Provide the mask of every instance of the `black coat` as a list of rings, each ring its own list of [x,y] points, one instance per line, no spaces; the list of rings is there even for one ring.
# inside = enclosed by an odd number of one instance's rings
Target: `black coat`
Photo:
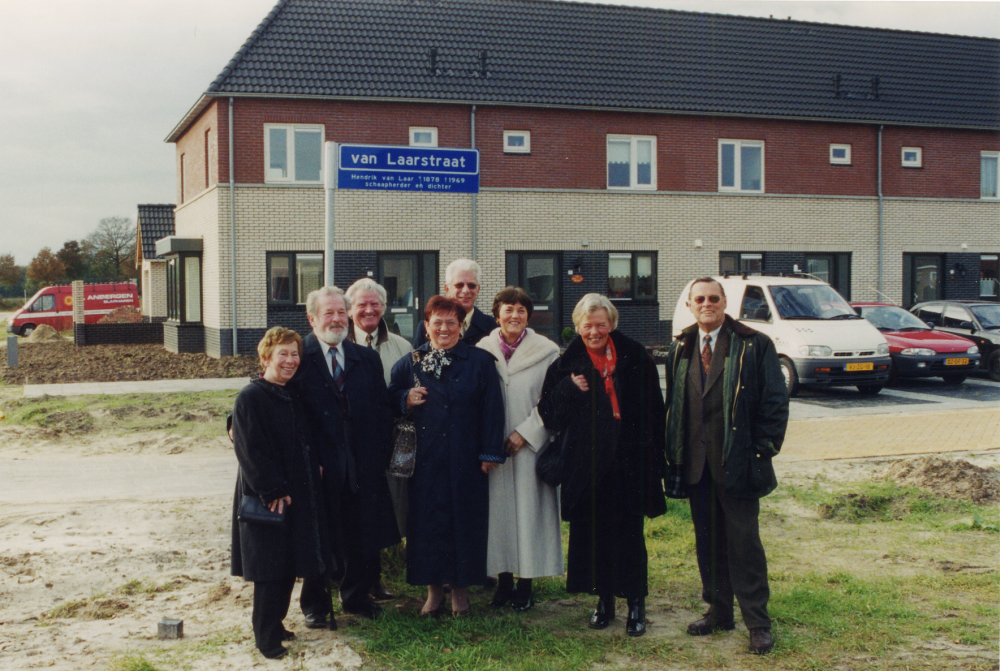
[[[359,496],[360,526],[364,554],[370,556],[380,549],[397,544],[400,540],[391,502],[385,473],[391,453],[392,417],[380,358],[375,351],[346,340],[343,342],[345,365],[345,405],[338,399],[328,364],[319,341],[314,334],[309,334],[303,341],[303,360],[292,382],[300,391],[324,472],[323,484],[333,523],[341,522],[340,503],[343,489],[347,488]]]
[[[294,576],[315,577],[332,570],[333,566],[319,481],[319,465],[315,451],[310,448],[303,410],[292,389],[255,378],[236,397],[233,413],[234,446],[241,476],[237,477],[232,523],[231,572],[250,581],[271,581]],[[277,527],[237,521],[236,514],[243,494],[259,496],[264,504],[288,495],[293,502],[285,508],[287,520],[283,526]]]
[[[407,580],[412,584],[451,584],[458,587],[483,584],[486,578],[487,542],[489,518],[488,476],[481,471],[481,461],[503,462],[506,456],[503,449],[505,417],[501,387],[495,359],[488,352],[459,341],[452,350],[453,364],[444,368],[440,381],[419,371],[418,378],[428,392],[425,403],[412,409],[417,431],[417,453],[414,473],[408,484],[407,555]],[[408,353],[392,367],[390,389],[396,411],[401,415],[405,408],[405,396],[413,385],[414,366]],[[431,346],[425,345],[418,350],[424,355]]]
[[[615,330],[610,335],[617,354],[616,370],[613,378],[621,416],[621,420],[614,420],[610,398],[580,336],[575,338],[561,357],[548,368],[538,409],[547,429],[569,433],[558,440],[563,441],[567,467],[561,487],[561,507],[563,519],[569,521],[590,518],[595,496],[598,510],[610,514],[644,514],[652,518],[666,512],[662,481],[665,468],[663,435],[665,415],[656,365],[643,346]],[[584,393],[571,380],[570,373],[587,375],[589,391]],[[608,491],[609,484],[616,492]]]
[[[469,328],[461,339],[470,346],[476,345],[480,340],[491,332],[496,326],[496,322],[494,318],[482,312],[478,307],[474,307],[474,313]],[[428,342],[424,323],[422,320],[419,324],[413,339],[413,348],[416,349]]]

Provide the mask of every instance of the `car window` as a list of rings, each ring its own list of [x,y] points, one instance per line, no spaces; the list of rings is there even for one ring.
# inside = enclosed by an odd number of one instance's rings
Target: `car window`
[[[854,310],[837,292],[827,285],[786,285],[784,286],[770,286],[770,292],[778,313],[782,319],[827,319],[848,317],[860,318]]]
[[[55,305],[54,296],[50,294],[47,294],[39,297],[32,305],[29,311],[32,312],[37,312],[52,311]]]
[[[921,320],[938,326],[942,326],[941,315],[943,306],[939,304],[929,304],[916,308],[916,314]]]
[[[985,329],[1000,329],[1000,305],[978,305],[971,308],[972,311],[978,319],[981,325]]]
[[[963,322],[967,323],[972,321],[971,314],[963,307],[951,305],[947,305],[944,309],[943,314],[943,323],[945,327],[956,328],[963,328]]]
[[[746,319],[760,321],[770,321],[771,317],[770,309],[765,298],[762,287],[747,285],[740,311],[740,319]]]
[[[904,329],[917,330],[927,330],[927,325],[916,316],[898,307],[892,306],[861,306],[860,310],[862,315],[877,328],[881,330],[899,331]]]

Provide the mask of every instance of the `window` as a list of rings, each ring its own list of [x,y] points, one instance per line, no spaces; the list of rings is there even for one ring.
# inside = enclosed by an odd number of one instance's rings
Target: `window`
[[[719,140],[719,191],[758,192],[764,192],[764,142],[752,140]]]
[[[998,198],[1000,195],[1000,174],[998,174],[998,163],[1000,163],[1000,152],[983,151],[981,154],[981,198]]]
[[[762,253],[720,252],[720,273],[739,274],[762,274],[763,270],[763,257]]]
[[[167,320],[184,323],[200,323],[202,319],[202,295],[201,256],[197,253],[183,253],[167,256]]]
[[[902,147],[902,167],[917,168],[922,167],[922,148],[916,147]]]
[[[964,307],[949,305],[945,305],[943,313],[943,326],[947,328],[964,329],[970,329],[973,322],[972,316]]]
[[[656,162],[655,158],[656,138],[651,136],[607,135],[607,188],[634,189],[643,189],[652,190],[656,188]]]
[[[830,164],[840,164],[851,165],[851,144],[830,144]]]
[[[28,310],[28,312],[49,312],[55,310],[55,297],[50,294],[44,294],[34,301]]]
[[[769,305],[761,287],[753,285],[747,285],[745,290],[740,312],[740,319],[745,319],[757,321],[771,321],[771,314]]]
[[[273,125],[269,124],[264,126],[265,138],[265,183],[281,183],[296,182],[317,183],[322,182],[322,151],[324,140],[324,128],[320,126],[286,125]]]
[[[307,296],[310,292],[323,286],[324,269],[323,253],[298,253],[276,252],[267,254],[268,292],[268,304],[273,305],[299,305],[304,304]]]
[[[851,262],[851,253],[808,253],[805,258],[805,272],[814,277],[829,284],[841,294],[845,299],[850,300],[851,278],[850,274]]]
[[[1000,297],[1000,262],[998,262],[1000,255],[996,254],[985,254],[980,256],[980,271],[981,275],[980,284],[980,298],[996,300]]]
[[[409,127],[409,142],[410,146],[430,147],[438,147],[438,129],[435,127]]]
[[[655,274],[656,254],[652,252],[643,252],[639,253],[609,253],[608,266],[608,296],[613,299],[624,299],[651,300],[656,298],[656,279]]]
[[[530,131],[507,130],[503,131],[504,149],[504,153],[530,153]]]
[[[944,255],[937,254],[903,253],[903,297],[904,307],[909,307],[917,303],[928,301],[937,301],[944,298],[942,282],[944,277]]]

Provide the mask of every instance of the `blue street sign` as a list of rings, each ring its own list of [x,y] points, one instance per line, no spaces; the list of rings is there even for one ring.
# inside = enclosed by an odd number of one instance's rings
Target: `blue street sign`
[[[479,193],[479,151],[472,149],[462,149],[340,144],[338,148],[337,166],[338,176],[337,186],[341,189],[356,189],[456,193]]]

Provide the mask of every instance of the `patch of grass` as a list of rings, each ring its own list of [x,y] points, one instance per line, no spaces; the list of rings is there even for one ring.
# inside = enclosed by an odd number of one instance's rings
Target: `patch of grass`
[[[129,596],[141,594],[145,595],[149,595],[167,592],[177,589],[183,585],[183,581],[175,580],[166,583],[156,584],[139,580],[132,580],[116,590],[121,593]]]
[[[150,662],[142,653],[129,652],[114,656],[109,665],[110,671],[162,671]]]
[[[67,601],[44,613],[41,618],[49,620],[73,618],[87,620],[100,620],[111,619],[129,609],[129,604],[119,599],[96,594],[88,598]]]
[[[816,484],[811,487],[794,487],[791,491],[792,498],[800,503],[817,509],[823,518],[852,523],[881,522],[901,520],[939,524],[945,524],[957,514],[971,514],[979,508],[973,504],[934,495],[918,488],[900,486],[889,482],[870,484],[855,484],[846,488],[825,489]]]

